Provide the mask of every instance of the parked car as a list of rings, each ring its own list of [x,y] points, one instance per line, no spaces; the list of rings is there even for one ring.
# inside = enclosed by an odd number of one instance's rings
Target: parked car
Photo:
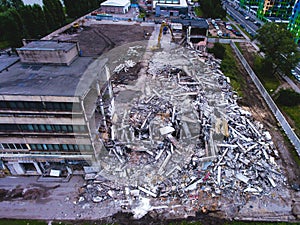
[[[261,27],[261,23],[260,23],[257,21],[254,22],[254,23],[257,27]]]
[[[233,29],[232,26],[228,25],[226,25],[226,29],[231,30]]]
[[[249,16],[245,16],[245,20],[249,20],[251,18]]]
[[[242,37],[240,36],[244,36],[238,31],[237,30],[234,34],[237,36]]]
[[[222,36],[223,34],[221,30],[218,30],[217,33],[218,36]]]

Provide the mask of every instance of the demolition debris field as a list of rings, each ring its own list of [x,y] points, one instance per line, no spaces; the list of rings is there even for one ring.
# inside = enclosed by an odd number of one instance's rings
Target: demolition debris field
[[[121,212],[129,218],[145,218],[158,221],[170,219],[194,217],[199,213],[206,214],[228,219],[263,220],[294,220],[299,213],[299,205],[294,207],[294,201],[299,202],[300,196],[289,188],[291,183],[299,181],[299,167],[294,164],[275,120],[245,71],[240,67],[240,73],[248,84],[243,88],[244,98],[240,100],[230,85],[230,80],[224,76],[220,68],[221,61],[207,54],[173,44],[162,42],[162,51],[151,52],[148,48],[139,44],[113,49],[109,67],[113,80],[115,99],[115,110],[107,106],[109,110],[105,115],[108,126],[100,123],[99,134],[107,150],[101,157],[101,168],[87,168],[84,180],[73,176],[69,183],[60,185],[67,187],[63,189],[53,183],[50,189],[40,188],[36,189],[35,185],[19,186],[8,192],[2,190],[2,201],[0,207],[18,218],[53,219],[83,219],[90,220],[111,217],[110,222],[120,221],[115,217]],[[83,54],[97,55],[107,51],[111,48],[136,40],[144,40],[144,28],[137,25],[123,26],[128,32],[125,36],[108,39],[109,33],[120,29],[118,25],[108,25],[104,29],[91,26],[71,37],[82,41]],[[42,192],[34,195],[27,191],[28,187]],[[100,47],[95,49],[88,44],[98,42]],[[26,206],[21,202],[28,192]],[[15,197],[12,204],[4,200]],[[33,211],[40,206],[40,212]],[[67,193],[67,188],[71,189],[72,193]],[[98,119],[103,120],[99,112]],[[135,32],[129,29],[140,29]],[[72,187],[73,181],[76,187]]]

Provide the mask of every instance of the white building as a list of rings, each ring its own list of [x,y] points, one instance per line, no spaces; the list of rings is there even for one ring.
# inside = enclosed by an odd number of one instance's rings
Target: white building
[[[130,1],[131,0],[108,0],[100,4],[101,8],[101,10],[105,12],[106,13],[122,13],[124,14],[128,12],[131,4]]]

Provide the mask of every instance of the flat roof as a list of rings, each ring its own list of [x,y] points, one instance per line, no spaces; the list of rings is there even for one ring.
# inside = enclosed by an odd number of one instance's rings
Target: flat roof
[[[70,66],[52,65],[23,64],[19,62],[13,65],[6,70],[0,73],[0,95],[15,95],[38,96],[66,96],[70,97],[77,96],[82,96],[89,87],[94,81],[100,68],[96,66],[92,66],[92,71],[89,66],[94,61],[92,57],[78,57]],[[83,78],[85,82],[81,82]],[[78,87],[80,84],[80,91]]]
[[[153,6],[160,5],[158,6],[173,7],[184,7],[184,8],[188,7],[188,5],[186,1],[187,0],[157,0],[153,1]]]
[[[130,4],[130,0],[108,0],[100,4],[102,6],[110,6],[123,7],[129,4]]]
[[[18,61],[19,61],[20,58],[18,56],[12,55],[10,56],[5,53],[3,55],[1,52],[0,57],[0,73],[5,70],[12,65]]]
[[[209,27],[208,23],[207,23],[206,19],[202,18],[198,18],[196,19],[172,19],[171,22],[174,23],[179,23],[183,25],[184,26],[190,26],[195,27],[208,29]]]
[[[18,50],[22,51],[23,50],[38,50],[42,51],[45,50],[50,51],[59,50],[63,50],[67,51],[71,49],[75,46],[76,46],[76,43],[67,42],[55,41],[44,41],[38,40],[40,41],[33,41],[22,47],[17,49]]]

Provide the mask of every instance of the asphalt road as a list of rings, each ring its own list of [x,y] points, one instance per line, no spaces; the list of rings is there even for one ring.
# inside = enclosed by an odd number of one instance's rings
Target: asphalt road
[[[245,27],[244,29],[249,33],[255,35],[257,30],[260,28],[254,24],[254,23],[249,20],[246,20],[244,15],[243,15],[233,7],[231,6],[226,2],[224,2],[224,7],[226,7],[227,13],[232,17],[241,25]],[[253,16],[249,14],[250,15],[244,14],[246,15],[253,18],[254,20],[254,17]]]

